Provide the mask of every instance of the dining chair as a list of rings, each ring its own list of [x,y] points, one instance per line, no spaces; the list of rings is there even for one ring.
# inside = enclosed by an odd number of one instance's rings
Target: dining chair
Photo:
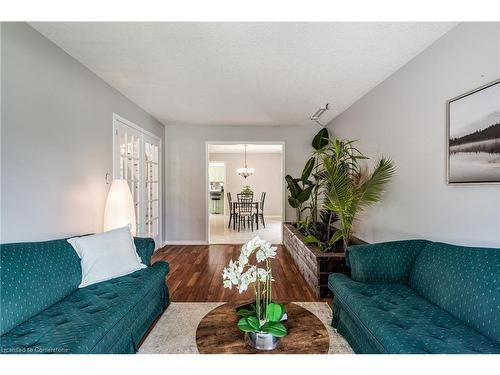
[[[260,219],[264,228],[265,228],[264,213],[264,206],[266,194],[266,192],[262,192],[259,204],[259,211],[257,219],[258,220]]]
[[[230,192],[227,192],[228,203],[229,207],[230,216],[228,226],[229,229],[231,226],[231,221],[233,224],[233,230],[237,229],[236,228],[236,222],[238,214],[235,205],[233,204],[232,197]]]
[[[246,226],[246,221],[251,227],[252,232],[253,230],[253,226],[255,218],[254,209],[253,194],[245,194],[237,193],[238,205],[238,233],[241,229],[241,225],[242,221],[245,228]]]

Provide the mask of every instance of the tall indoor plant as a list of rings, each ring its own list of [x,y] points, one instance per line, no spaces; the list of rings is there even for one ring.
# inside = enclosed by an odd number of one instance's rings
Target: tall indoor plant
[[[323,185],[325,175],[321,157],[320,156],[323,151],[329,144],[329,134],[328,129],[324,127],[316,134],[312,141],[314,164],[312,176],[313,180],[313,188],[311,196],[310,213],[312,223],[315,229],[320,217],[320,207],[319,200]]]
[[[394,164],[388,158],[383,158],[378,161],[374,170],[370,173],[364,162],[369,159],[361,153],[354,145],[356,141],[331,139],[326,128],[322,128],[315,136],[312,142],[312,156],[307,160],[300,177],[294,179],[291,175],[286,176],[287,188],[289,192],[288,201],[291,206],[296,209],[296,227],[304,236],[304,242],[316,244],[322,251],[343,251],[348,244],[354,222],[360,212],[370,205],[380,200],[385,189],[395,172]],[[332,225],[338,221],[342,224],[340,230]],[[337,246],[341,240],[343,246]]]
[[[319,197],[321,193],[322,183],[324,176],[321,158],[319,156],[322,151],[329,143],[329,134],[327,128],[322,128],[316,135],[311,143],[314,150],[313,154],[306,163],[299,178],[293,178],[290,174],[285,177],[289,193],[288,200],[290,206],[296,209],[296,226],[299,227],[303,226],[307,228],[311,224],[314,228],[318,222],[319,210]],[[309,214],[303,222],[303,211],[308,211]]]
[[[361,160],[368,159],[353,145],[355,141],[349,141],[333,140],[322,153],[323,164],[325,172],[325,208],[337,215],[342,227],[334,233],[330,239],[332,243],[342,239],[344,250],[347,247],[355,219],[364,209],[380,200],[385,190],[387,185],[395,174],[395,167],[392,161],[386,158],[381,158],[376,164],[375,168],[370,172],[366,166],[361,164]]]

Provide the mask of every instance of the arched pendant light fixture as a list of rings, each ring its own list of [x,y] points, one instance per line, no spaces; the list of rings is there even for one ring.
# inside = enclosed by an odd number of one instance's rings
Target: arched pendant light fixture
[[[245,151],[244,149],[245,160],[245,164],[244,168],[237,168],[237,171],[238,175],[239,175],[246,179],[248,177],[254,174],[255,173],[255,169],[253,168],[248,168],[247,163],[246,153],[247,149],[247,145],[244,145]]]

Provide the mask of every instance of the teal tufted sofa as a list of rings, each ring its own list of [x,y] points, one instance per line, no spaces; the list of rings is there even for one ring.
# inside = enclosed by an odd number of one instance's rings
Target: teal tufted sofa
[[[138,344],[154,320],[164,311],[169,301],[169,294],[164,280],[170,268],[166,262],[157,262],[151,266],[151,257],[154,250],[154,240],[147,238],[134,238],[137,251],[142,261],[148,267],[128,275],[78,289],[81,278],[80,260],[71,246],[65,239],[43,242],[4,244],[0,246],[0,353],[133,353],[137,351]]]
[[[342,274],[332,274],[329,278],[329,287],[334,295],[332,324],[347,340],[356,353],[500,353],[500,249],[464,247],[421,240],[409,240],[366,245],[351,246],[347,250],[347,263],[351,270],[351,279]]]

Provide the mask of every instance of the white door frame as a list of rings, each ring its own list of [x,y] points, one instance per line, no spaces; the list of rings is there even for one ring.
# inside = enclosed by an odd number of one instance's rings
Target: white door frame
[[[281,216],[284,223],[285,219],[286,196],[285,167],[285,152],[286,142],[282,141],[251,141],[247,140],[245,141],[206,141],[205,144],[205,215],[206,219],[205,234],[205,238],[208,244],[210,244],[210,228],[209,205],[209,196],[208,192],[209,186],[209,174],[208,170],[209,166],[209,145],[227,145],[242,144],[271,145],[282,145],[281,160],[282,200]]]
[[[142,134],[146,135],[158,141],[159,143],[159,149],[158,162],[159,160],[158,173],[159,182],[158,186],[159,210],[159,217],[159,240],[156,245],[156,249],[163,246],[162,206],[163,204],[162,176],[163,176],[162,170],[163,166],[162,151],[162,142],[161,138],[154,134],[148,131],[136,124],[113,112],[112,140],[113,138],[113,179],[116,178],[116,171],[117,165],[115,136],[117,131],[117,121],[138,131]],[[145,143],[143,139],[141,139],[141,143]]]

